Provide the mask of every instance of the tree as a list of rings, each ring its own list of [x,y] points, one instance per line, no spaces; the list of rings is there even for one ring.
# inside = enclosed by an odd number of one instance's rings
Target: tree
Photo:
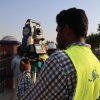
[[[90,44],[92,49],[97,48],[95,47],[99,47],[98,46],[96,42],[97,34],[93,34],[93,33],[86,38],[86,43]]]
[[[86,41],[89,45],[90,44],[92,49],[99,48],[100,46],[100,24],[98,24],[98,26],[97,33],[92,33],[91,35],[87,36]]]

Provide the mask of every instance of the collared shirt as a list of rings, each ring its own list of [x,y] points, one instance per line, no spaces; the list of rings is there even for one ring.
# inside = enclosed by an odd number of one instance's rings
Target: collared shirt
[[[11,68],[13,71],[14,78],[17,80],[18,79],[19,79],[21,73],[20,68],[20,63],[21,57],[19,55],[15,55],[11,62]]]
[[[36,83],[33,84],[32,81],[29,76],[27,72],[24,72],[23,74],[23,78],[18,87],[18,100],[73,100],[73,98],[75,91],[77,80],[76,71],[73,64],[67,54],[63,51],[57,50],[59,51],[54,52],[48,59],[44,64],[42,68],[39,76],[36,82]],[[74,43],[71,45],[88,46],[90,46],[89,45],[82,43]],[[67,46],[66,50],[68,48]]]

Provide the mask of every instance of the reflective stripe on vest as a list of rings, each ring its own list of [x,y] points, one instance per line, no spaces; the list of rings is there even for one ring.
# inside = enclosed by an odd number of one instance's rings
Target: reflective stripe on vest
[[[100,95],[100,63],[96,57],[95,57],[90,48],[83,46],[72,46],[70,47],[66,50],[64,50],[66,53],[70,58],[76,70],[77,74],[77,84],[75,93],[74,100],[100,100],[98,99]]]

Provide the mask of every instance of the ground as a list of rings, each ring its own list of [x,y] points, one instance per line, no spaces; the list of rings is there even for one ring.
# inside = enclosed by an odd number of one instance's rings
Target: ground
[[[8,90],[4,90],[3,92],[0,92],[0,100],[14,100],[12,99],[13,95],[13,90],[10,89],[6,89]]]

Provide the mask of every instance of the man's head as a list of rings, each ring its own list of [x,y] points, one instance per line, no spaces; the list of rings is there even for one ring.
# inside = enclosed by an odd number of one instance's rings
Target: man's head
[[[80,38],[84,38],[84,40],[87,34],[88,26],[88,19],[86,15],[84,10],[75,8],[69,8],[71,9],[61,11],[56,17],[56,21],[58,25],[57,24],[57,29],[56,29],[58,33],[57,36],[57,42],[60,49],[64,49],[68,44],[75,42],[79,42],[80,40]]]
[[[21,56],[21,45],[17,47],[17,53],[20,57]]]
[[[49,56],[57,50],[57,47],[55,43],[50,42],[48,45],[48,52],[47,52]]]

